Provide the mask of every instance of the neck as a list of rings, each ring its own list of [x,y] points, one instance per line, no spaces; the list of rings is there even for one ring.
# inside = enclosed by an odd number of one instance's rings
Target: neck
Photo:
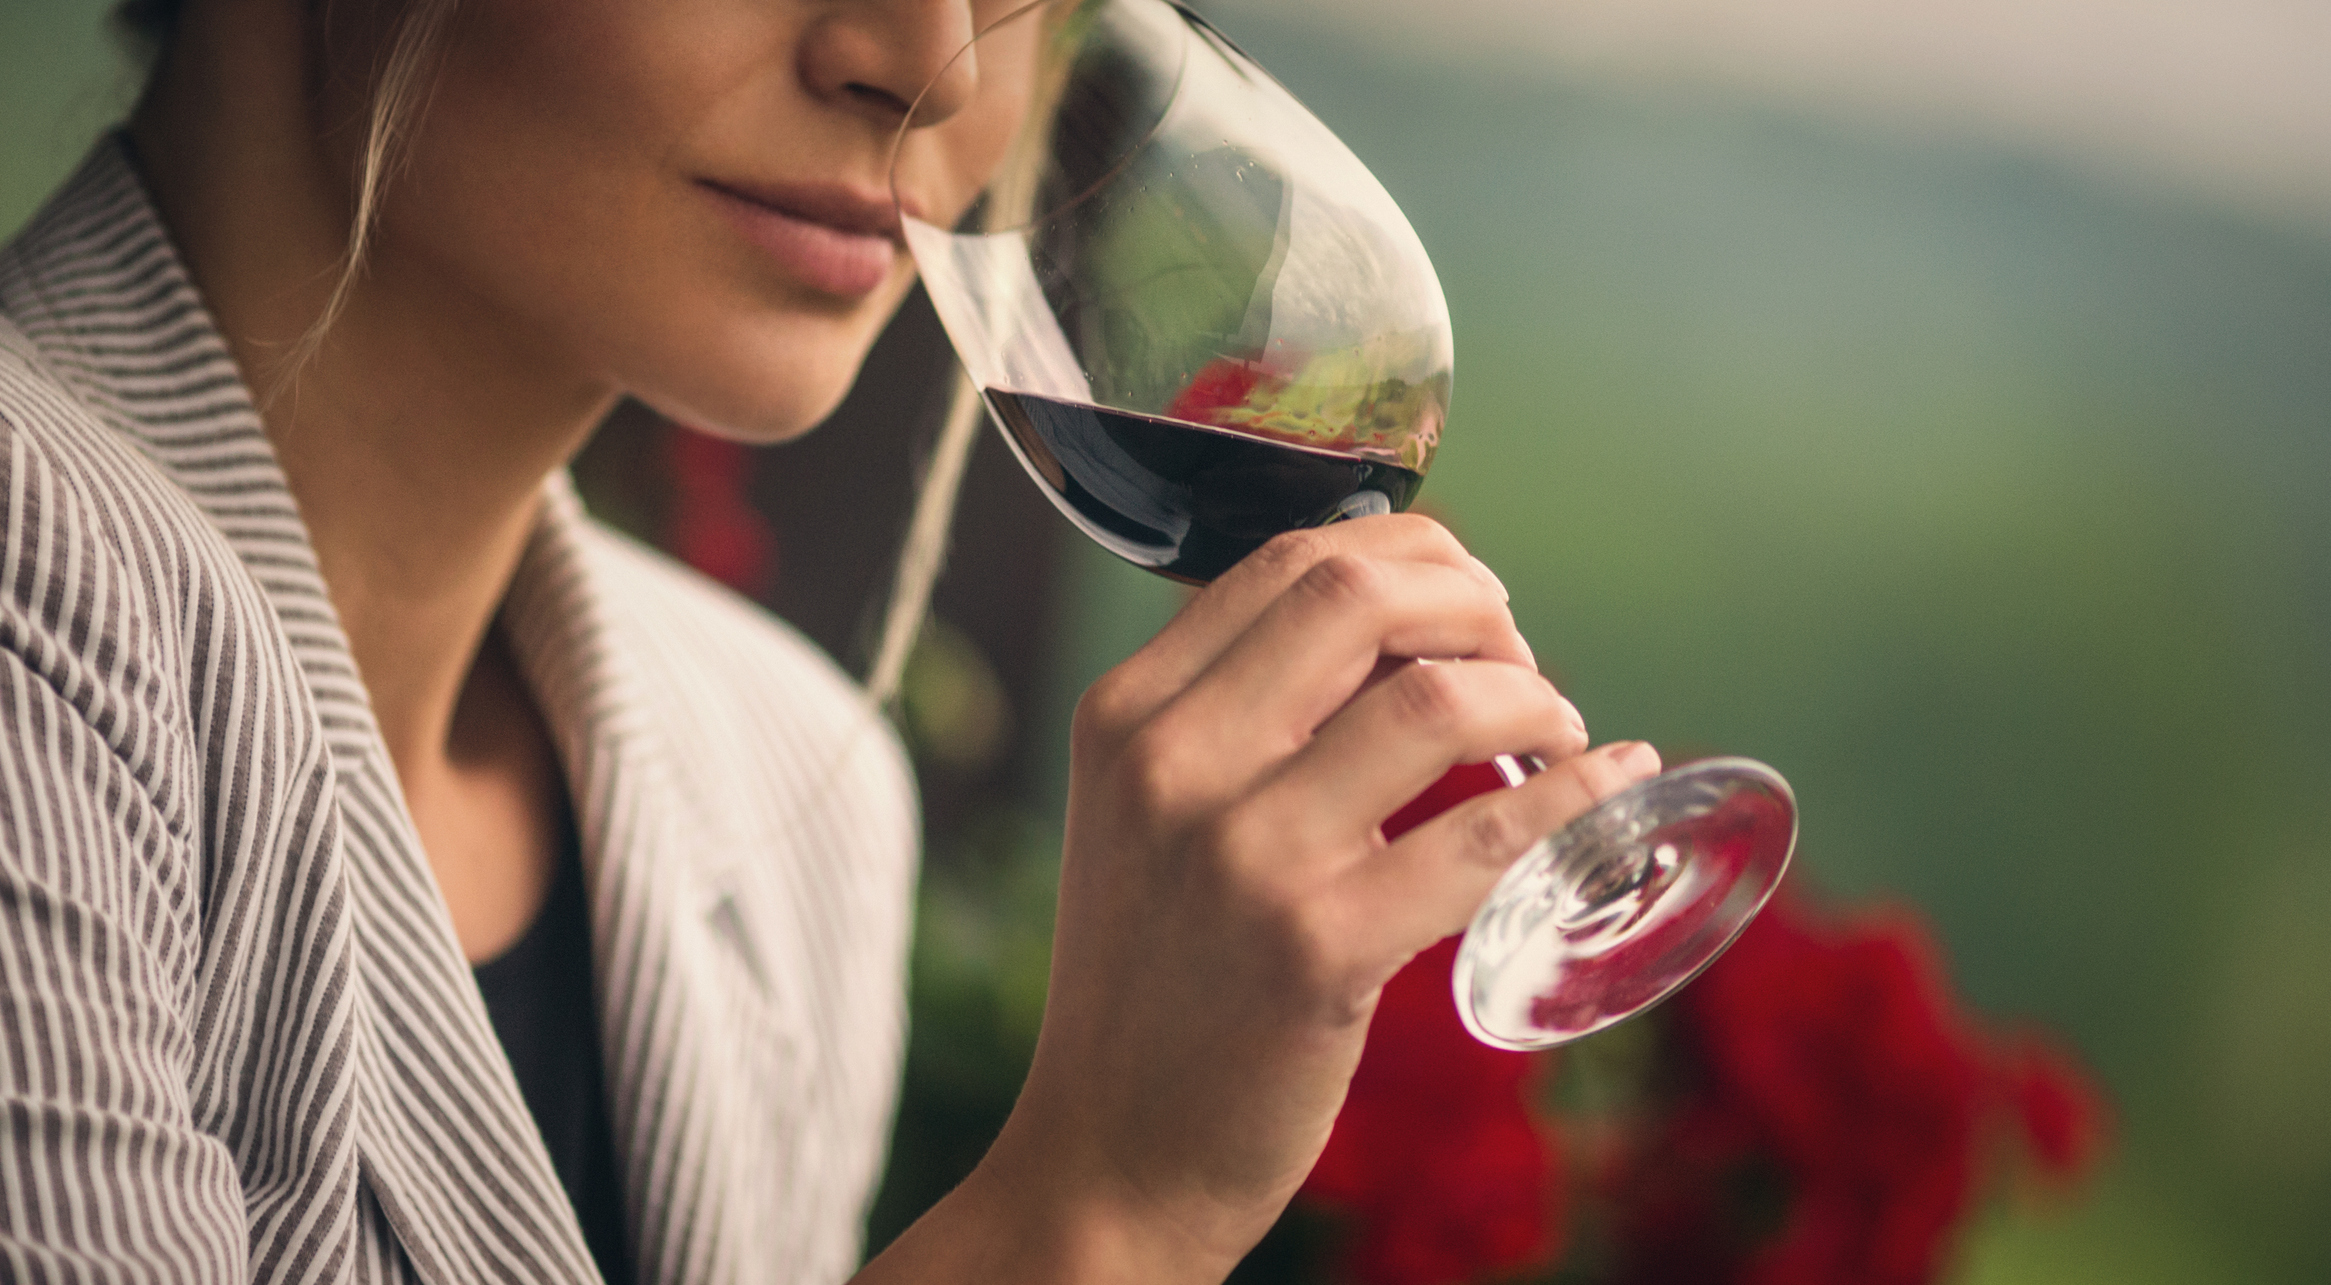
[[[409,792],[446,771],[457,703],[523,547],[545,478],[571,456],[612,401],[612,390],[536,350],[490,303],[445,285],[426,260],[384,234],[321,345],[292,372],[281,364],[316,324],[338,280],[352,212],[350,164],[309,126],[317,113],[301,72],[299,6],[272,4],[273,21],[187,26],[133,119],[131,130],[157,201],[193,276],[260,400],[262,417],[300,509],[386,742]]]

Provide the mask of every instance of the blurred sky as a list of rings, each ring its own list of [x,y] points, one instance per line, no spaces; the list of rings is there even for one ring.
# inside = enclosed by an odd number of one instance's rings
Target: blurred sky
[[[1435,0],[1217,0],[1206,7],[1229,23],[1268,12],[1282,20],[1335,26],[1373,41],[1461,67],[1503,66],[1556,71],[1574,81],[1660,90],[1712,89],[1904,130],[1982,135],[2049,154],[2069,164],[2180,186],[2269,217],[2331,230],[2331,5],[2315,0]]]

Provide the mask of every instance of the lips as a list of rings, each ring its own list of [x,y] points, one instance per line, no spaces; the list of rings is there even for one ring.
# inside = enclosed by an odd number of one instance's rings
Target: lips
[[[744,239],[766,253],[804,287],[839,298],[860,298],[874,291],[891,277],[901,246],[897,215],[891,201],[839,187],[824,185],[768,186],[700,180],[700,185]]]

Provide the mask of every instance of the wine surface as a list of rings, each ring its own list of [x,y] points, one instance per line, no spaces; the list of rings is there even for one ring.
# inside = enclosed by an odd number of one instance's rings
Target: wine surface
[[[1063,513],[1104,547],[1135,564],[1188,583],[1209,582],[1274,535],[1352,517],[1405,510],[1423,481],[1421,474],[1383,461],[1261,439],[1193,424],[992,388],[984,396],[1017,452]]]

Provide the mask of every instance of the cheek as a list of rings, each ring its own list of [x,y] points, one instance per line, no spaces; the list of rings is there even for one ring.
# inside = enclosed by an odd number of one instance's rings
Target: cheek
[[[424,122],[384,211],[379,251],[423,292],[422,305],[475,319],[555,377],[599,381],[706,425],[764,439],[806,431],[838,401],[908,280],[904,261],[884,289],[847,303],[806,294],[751,257],[695,184],[703,174],[741,165],[788,174],[831,162],[827,149],[788,141],[819,139],[818,109],[792,74],[800,21],[795,6],[756,0],[491,0],[466,6]]]

